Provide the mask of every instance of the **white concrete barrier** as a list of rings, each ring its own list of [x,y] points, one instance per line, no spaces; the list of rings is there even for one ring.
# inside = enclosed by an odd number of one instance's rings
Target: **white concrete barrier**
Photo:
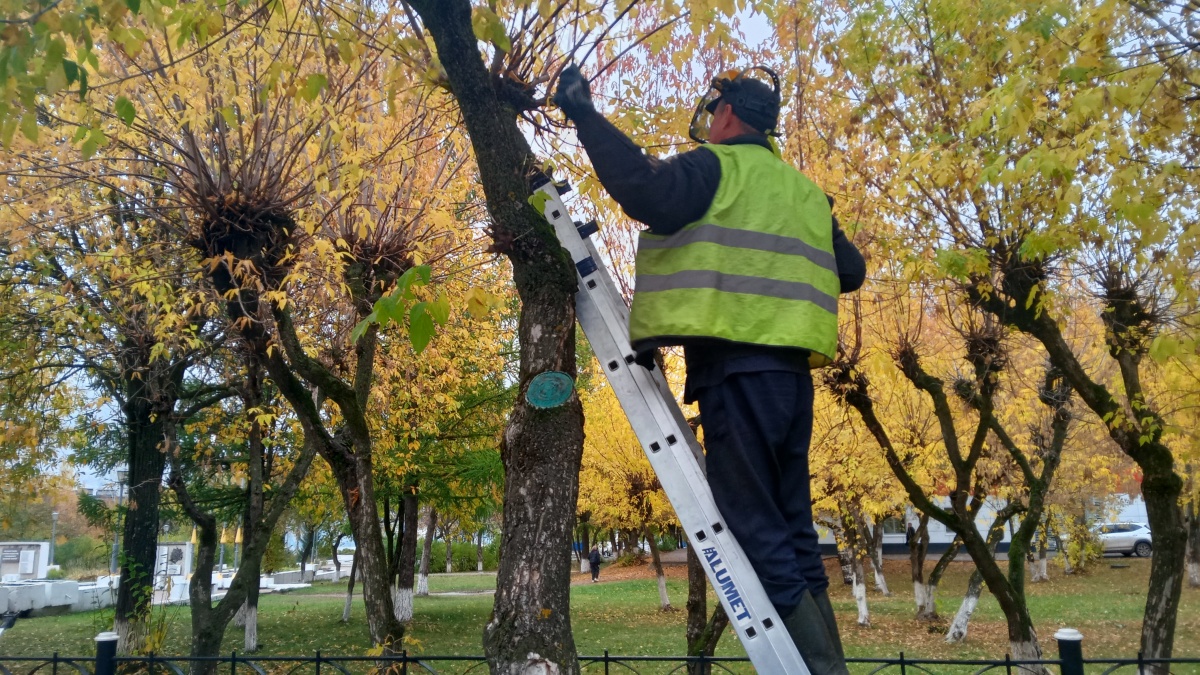
[[[46,606],[51,607],[68,606],[73,604],[78,596],[78,592],[79,586],[78,582],[71,580],[58,580],[54,581],[45,582]]]

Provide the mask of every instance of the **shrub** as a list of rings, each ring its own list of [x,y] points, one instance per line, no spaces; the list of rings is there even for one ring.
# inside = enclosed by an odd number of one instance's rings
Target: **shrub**
[[[55,549],[55,562],[62,567],[64,572],[102,568],[108,568],[111,543],[86,535],[70,538]]]

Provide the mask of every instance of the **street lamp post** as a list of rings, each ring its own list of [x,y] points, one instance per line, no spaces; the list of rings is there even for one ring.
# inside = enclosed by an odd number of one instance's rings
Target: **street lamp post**
[[[54,565],[55,557],[56,535],[56,527],[59,515],[57,511],[51,513],[52,519],[52,532],[50,540],[49,553],[49,565]]]
[[[120,522],[120,508],[123,498],[123,490],[128,471],[124,470],[117,470],[118,491],[116,516],[114,518],[115,528],[114,539],[110,563],[110,574],[116,574],[118,571],[118,553],[121,533]]]

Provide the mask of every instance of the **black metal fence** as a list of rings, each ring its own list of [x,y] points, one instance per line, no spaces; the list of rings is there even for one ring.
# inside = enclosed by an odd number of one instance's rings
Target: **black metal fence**
[[[318,651],[314,656],[244,656],[233,652],[227,656],[205,657],[158,656],[116,657],[114,641],[97,640],[96,657],[0,657],[0,675],[185,675],[196,669],[219,675],[461,675],[489,672],[485,656],[431,656],[402,653],[388,656],[324,656]],[[1078,641],[1059,641],[1059,659],[1030,660],[936,659],[911,659],[902,653],[896,658],[848,658],[853,675],[1064,675],[1138,675],[1144,673],[1182,675],[1188,673],[1200,674],[1200,658],[1148,659],[1084,659]],[[747,657],[626,656],[611,655],[607,650],[600,656],[579,656],[580,672],[591,675],[646,674],[755,673]]]

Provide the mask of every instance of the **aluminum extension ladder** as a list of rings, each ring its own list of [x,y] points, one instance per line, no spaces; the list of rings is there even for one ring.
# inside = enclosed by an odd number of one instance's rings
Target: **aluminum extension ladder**
[[[704,565],[705,571],[757,672],[773,675],[808,675],[809,672],[742,549],[720,516],[704,473],[702,449],[677,404],[660,369],[649,370],[637,364],[628,337],[628,309],[590,237],[598,229],[595,222],[575,223],[560,196],[571,188],[542,177],[534,182],[535,191],[546,195],[544,213],[575,265],[579,287],[576,296],[577,318],[690,541]]]

